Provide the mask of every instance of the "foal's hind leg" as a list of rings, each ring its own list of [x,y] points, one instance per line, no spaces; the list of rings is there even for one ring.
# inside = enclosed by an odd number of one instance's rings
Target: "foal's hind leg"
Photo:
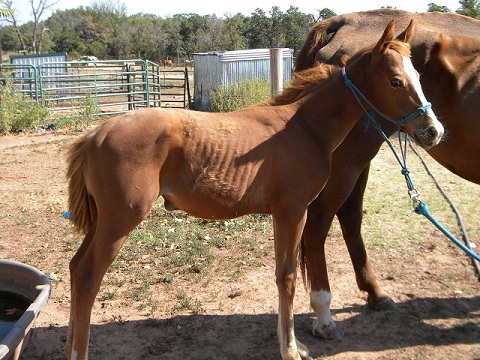
[[[88,359],[88,350],[91,312],[95,298],[99,291],[101,282],[105,273],[117,254],[126,237],[117,234],[109,229],[99,225],[91,242],[76,266],[71,273],[71,307],[69,337],[67,341],[66,354],[69,359],[81,360]]]
[[[359,289],[368,293],[367,303],[370,307],[377,310],[390,310],[396,307],[394,302],[390,297],[379,285],[372,267],[368,259],[361,233],[361,227],[363,215],[363,199],[369,171],[369,166],[367,166],[358,179],[352,192],[337,213],[337,215],[352,262],[356,276],[356,279]]]
[[[108,268],[114,260],[127,236],[147,215],[156,197],[155,191],[149,192],[143,189],[145,193],[137,194],[116,193],[116,199],[108,201],[97,201],[98,215],[93,231],[89,232],[80,248],[71,263],[71,313],[69,335],[66,348],[66,354],[68,359],[83,360],[88,358],[88,349],[91,312],[96,296],[100,288],[101,282]],[[130,199],[129,203],[123,199]]]
[[[93,238],[94,233],[96,225],[94,224],[85,237],[79,248],[74,256],[71,260],[69,265],[70,275],[74,273],[80,261],[83,257],[89,246]],[[70,358],[74,358],[70,356],[72,352],[73,328],[75,327],[74,314],[74,306],[70,306],[70,316],[68,332],[67,340],[65,348],[65,354]],[[71,295],[71,299],[75,298],[74,297],[73,290],[76,287],[73,283],[74,279],[72,275],[70,279],[71,283],[70,287]]]

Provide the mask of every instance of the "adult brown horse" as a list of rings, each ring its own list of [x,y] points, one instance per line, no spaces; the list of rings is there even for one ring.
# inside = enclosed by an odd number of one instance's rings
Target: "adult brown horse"
[[[480,183],[480,124],[477,117],[480,112],[480,84],[478,75],[480,70],[480,22],[471,18],[449,13],[413,13],[397,10],[382,9],[373,11],[354,13],[333,17],[318,23],[312,27],[296,60],[296,70],[301,70],[314,66],[316,62],[340,64],[344,55],[351,55],[378,35],[391,18],[398,24],[405,24],[414,19],[416,32],[411,40],[412,62],[421,75],[420,80],[426,95],[447,132],[446,140],[435,147],[427,150],[434,159],[456,174],[476,183]],[[366,131],[364,125],[360,121],[333,154],[330,179],[316,200],[310,205],[303,238],[303,261],[308,273],[312,302],[317,315],[313,330],[316,335],[325,338],[334,338],[340,335],[330,314],[330,301],[331,297],[325,260],[324,244],[333,219],[337,215],[355,271],[358,288],[368,293],[368,304],[374,309],[391,308],[395,305],[388,295],[379,286],[365,250],[361,233],[363,195],[367,181],[370,161],[377,153],[383,140],[372,126]],[[385,122],[382,129],[389,136],[393,134],[396,128]]]
[[[172,60],[167,57],[167,59],[163,59],[162,62],[165,67],[169,66],[170,67],[172,66],[173,62]]]
[[[195,216],[210,219],[227,219],[251,213],[267,213],[273,216],[276,268],[276,279],[279,295],[278,334],[282,359],[308,359],[308,349],[295,339],[293,309],[299,243],[307,215],[307,207],[322,189],[329,176],[331,155],[361,116],[362,109],[344,82],[355,84],[388,118],[399,119],[413,113],[418,115],[401,127],[425,148],[439,143],[443,128],[427,105],[417,75],[409,58],[408,43],[394,40],[394,23],[390,22],[376,45],[358,55],[340,71],[338,67],[326,65],[299,74],[291,88],[272,102],[229,113],[207,113],[185,110],[149,109],[139,110],[108,120],[97,129],[74,143],[69,153],[68,168],[70,210],[74,216],[74,227],[86,235],[70,264],[71,286],[71,311],[66,353],[69,359],[86,359],[88,354],[89,326],[92,307],[104,274],[116,256],[127,236],[148,214],[155,200],[162,195],[167,210],[181,209]],[[406,40],[411,37],[412,26],[408,26]]]

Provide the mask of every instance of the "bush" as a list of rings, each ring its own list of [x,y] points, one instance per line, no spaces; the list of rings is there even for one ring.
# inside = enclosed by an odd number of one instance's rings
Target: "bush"
[[[19,89],[15,88],[11,79],[7,78],[5,84],[0,88],[0,92],[2,97],[0,103],[0,133],[3,134],[14,131],[19,131],[32,130],[41,125],[46,125],[50,123],[51,115],[49,108],[23,95]]]
[[[56,113],[49,107],[40,102],[31,99],[26,96],[17,88],[13,84],[12,80],[7,77],[5,85],[0,86],[0,93],[2,97],[0,101],[0,134],[6,134],[10,132],[29,131],[35,130],[41,126],[45,128],[51,125],[55,128],[67,127],[72,126],[76,129],[83,129],[89,126],[93,122],[98,110],[95,100],[88,95],[76,104],[79,108],[67,113]]]
[[[210,92],[209,96],[210,102],[210,110],[214,112],[227,112],[236,110],[250,106],[266,100],[270,99],[270,81],[251,80],[233,84],[227,87],[223,86],[217,90]]]

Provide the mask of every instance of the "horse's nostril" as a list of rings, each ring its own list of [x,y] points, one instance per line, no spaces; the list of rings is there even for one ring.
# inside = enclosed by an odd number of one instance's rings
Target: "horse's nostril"
[[[426,129],[426,133],[428,137],[428,138],[433,139],[437,138],[438,134],[437,129],[436,130],[435,126],[430,126]]]

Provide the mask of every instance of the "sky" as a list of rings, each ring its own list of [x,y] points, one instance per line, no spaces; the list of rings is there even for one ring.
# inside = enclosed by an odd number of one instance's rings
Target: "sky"
[[[328,8],[338,14],[376,9],[385,6],[392,6],[396,8],[413,12],[423,12],[427,10],[429,2],[442,6],[446,6],[453,12],[460,7],[458,0],[370,0],[366,1],[358,0],[266,0],[259,1],[251,0],[224,1],[214,0],[184,0],[180,1],[156,0],[139,1],[135,0],[119,0],[119,2],[125,4],[129,15],[140,13],[154,14],[163,18],[182,13],[194,13],[200,15],[215,14],[219,17],[241,13],[246,16],[250,16],[258,7],[268,15],[273,6],[278,6],[282,12],[286,12],[291,5],[297,7],[303,13],[317,14],[317,10]],[[21,23],[32,20],[31,11],[29,0],[14,0],[13,5],[17,19]],[[51,10],[61,10],[77,8],[81,5],[88,6],[95,0],[87,0],[80,2],[76,0],[59,0]],[[43,20],[47,19],[50,15],[51,11],[42,16]]]

